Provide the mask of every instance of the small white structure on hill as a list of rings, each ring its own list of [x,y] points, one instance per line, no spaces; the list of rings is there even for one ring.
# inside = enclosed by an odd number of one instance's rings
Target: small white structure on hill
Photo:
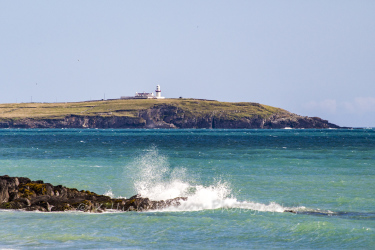
[[[147,92],[140,93],[136,92],[134,97],[130,96],[121,96],[121,99],[164,99],[166,98],[161,96],[161,92],[160,85],[157,85],[156,88],[155,92],[156,92],[156,95],[154,95],[154,93],[145,93]]]
[[[166,98],[161,96],[161,92],[160,85],[157,85],[156,88],[155,93],[156,91],[156,99],[163,99]]]
[[[154,99],[155,97],[153,93],[144,93],[146,92],[140,93],[136,92],[135,95],[134,99],[135,98],[140,99]]]

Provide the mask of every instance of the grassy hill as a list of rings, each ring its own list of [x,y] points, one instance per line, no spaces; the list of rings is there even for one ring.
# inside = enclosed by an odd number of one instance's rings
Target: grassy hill
[[[9,104],[0,104],[0,128],[210,128],[238,129],[249,128],[324,128],[338,128],[338,126],[316,117],[307,117],[294,114],[282,109],[256,103],[240,102],[236,103],[222,102],[210,100],[192,99],[126,99],[122,100],[110,100],[83,102],[59,103],[31,103]]]
[[[145,110],[157,105],[168,105],[177,107],[187,112],[192,113],[198,116],[204,116],[208,114],[224,113],[234,119],[244,117],[251,117],[255,115],[266,118],[276,113],[287,113],[287,111],[277,108],[265,105],[254,103],[247,103],[243,102],[235,103],[223,102],[207,100],[189,99],[164,99],[160,100],[152,99],[126,99],[124,100],[111,100],[83,102],[59,103],[30,103],[8,104],[0,104],[0,120],[15,120],[28,118],[35,119],[60,119],[70,115],[87,116],[104,116],[102,117],[114,116],[137,117],[140,110]]]

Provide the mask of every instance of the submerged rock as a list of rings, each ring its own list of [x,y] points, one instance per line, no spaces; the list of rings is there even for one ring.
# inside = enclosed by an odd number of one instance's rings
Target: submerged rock
[[[70,188],[60,185],[54,186],[49,183],[45,183],[40,180],[36,181],[32,181],[28,178],[22,177],[10,177],[5,175],[0,177],[0,209],[16,209],[28,211],[55,212],[53,211],[68,211],[77,210],[87,212],[102,212],[108,209],[124,211],[143,211],[160,209],[171,206],[179,206],[181,201],[187,200],[187,197],[179,197],[172,199],[157,201],[150,200],[149,198],[144,198],[139,195],[132,196],[128,199],[114,199],[108,196],[103,195],[99,195],[93,192],[83,190],[79,191],[74,188]]]

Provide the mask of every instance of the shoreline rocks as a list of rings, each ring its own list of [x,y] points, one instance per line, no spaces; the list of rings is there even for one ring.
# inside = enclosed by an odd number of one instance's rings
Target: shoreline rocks
[[[99,195],[93,192],[83,190],[79,191],[75,188],[70,188],[60,185],[54,186],[49,183],[45,183],[41,180],[33,181],[26,177],[11,177],[5,175],[0,177],[0,209],[8,209],[28,211],[53,212],[74,211],[79,211],[96,213],[100,213],[110,209],[124,212],[131,211],[140,211],[156,210],[181,205],[181,201],[186,201],[188,197],[178,197],[171,199],[155,201],[136,195],[129,198],[113,198],[103,195]],[[290,210],[283,211],[296,214],[298,211]]]
[[[139,195],[132,196],[128,199],[114,199],[108,196],[103,195],[99,195],[93,192],[83,190],[79,191],[74,188],[70,188],[60,185],[54,186],[49,183],[45,183],[41,180],[33,181],[25,177],[11,177],[5,175],[0,177],[0,209],[14,209],[28,211],[55,212],[62,211],[68,211],[101,212],[111,209],[121,211],[143,211],[160,209],[171,206],[177,206],[181,204],[180,202],[188,199],[185,197],[179,197],[172,199],[157,201],[153,201],[148,198],[144,198]]]

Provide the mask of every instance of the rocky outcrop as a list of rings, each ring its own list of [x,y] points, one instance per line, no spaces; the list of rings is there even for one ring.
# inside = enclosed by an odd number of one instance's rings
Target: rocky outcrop
[[[147,198],[136,195],[128,199],[113,199],[109,196],[99,195],[90,191],[78,190],[74,188],[70,188],[60,185],[54,186],[49,183],[45,183],[40,180],[36,181],[32,181],[28,178],[22,177],[10,177],[6,175],[0,177],[0,209],[16,209],[28,211],[38,211],[47,212],[76,210],[88,212],[102,212],[108,209],[124,211],[143,211],[160,209],[171,206],[177,206],[181,204],[180,202],[187,199],[186,197],[179,197],[172,199],[157,201],[153,201]]]
[[[157,105],[147,110],[143,110],[139,112],[139,116],[146,121],[145,126],[147,128],[205,128],[210,129],[214,128],[221,129],[276,129],[289,127],[292,128],[339,128],[339,126],[317,117],[300,116],[286,111],[281,111],[267,117],[257,115],[238,117],[232,115],[237,111],[227,112],[215,112],[202,114],[198,113],[194,113],[175,106],[165,105]]]
[[[121,198],[114,199],[108,196],[103,195],[99,195],[93,192],[83,190],[79,191],[74,188],[70,188],[60,185],[54,186],[49,183],[45,183],[41,180],[33,181],[25,177],[11,177],[5,175],[0,177],[0,209],[10,209],[28,211],[53,212],[72,211],[79,211],[96,213],[100,213],[109,210],[114,210],[127,212],[130,211],[145,211],[162,209],[168,207],[176,207],[181,205],[181,201],[186,201],[188,197],[178,197],[171,199],[156,201],[137,195],[132,196],[129,199]],[[289,210],[284,210],[284,212],[298,214],[296,213],[307,214],[323,214],[322,212]]]
[[[326,120],[324,120],[318,117],[314,117],[300,116],[295,114],[289,113],[288,115],[282,114],[278,114],[278,113],[273,115],[267,119],[264,120],[264,123],[263,128],[271,128],[275,129],[280,128],[287,128],[285,127],[294,128],[307,128],[305,129],[314,128],[340,128],[340,127],[334,124],[330,123]]]
[[[172,105],[166,104],[157,104],[148,109],[138,110],[138,117],[118,116],[109,116],[93,115],[89,116],[81,115],[70,115],[62,119],[42,118],[44,119],[20,119],[14,120],[10,119],[0,121],[0,128],[203,128],[210,129],[214,128],[227,129],[276,129],[289,127],[292,128],[339,128],[339,126],[317,117],[300,116],[283,110],[272,114],[262,115],[252,114],[254,115],[241,115],[240,111],[235,110],[229,111],[195,112]]]

